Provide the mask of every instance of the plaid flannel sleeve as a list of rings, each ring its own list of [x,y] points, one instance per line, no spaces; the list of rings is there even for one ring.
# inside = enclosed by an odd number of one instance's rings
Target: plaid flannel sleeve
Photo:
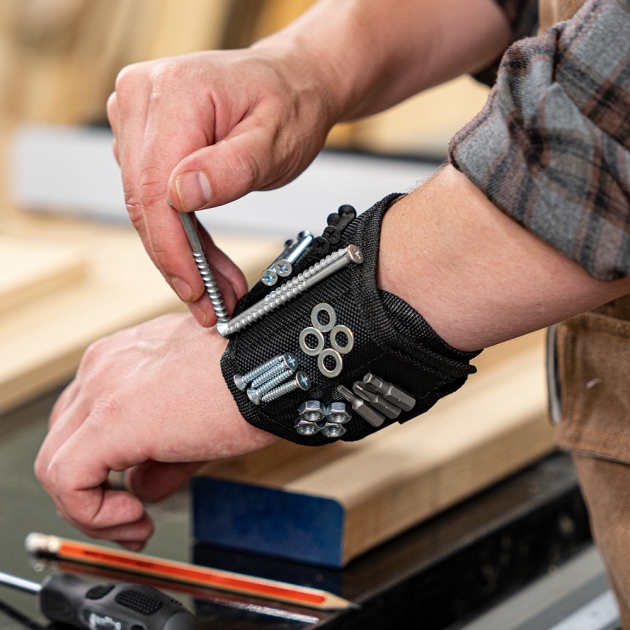
[[[630,276],[630,0],[589,0],[572,20],[558,24],[539,37],[522,40],[512,45],[503,57],[497,81],[483,110],[452,139],[449,150],[451,163],[470,178],[496,206],[540,238],[578,263],[590,274],[598,279],[609,280]]]

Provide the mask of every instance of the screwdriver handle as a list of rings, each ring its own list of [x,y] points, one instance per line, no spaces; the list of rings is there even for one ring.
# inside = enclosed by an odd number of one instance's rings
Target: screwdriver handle
[[[49,620],[68,624],[78,628],[105,630],[194,630],[196,626],[195,618],[181,603],[158,590],[148,586],[127,583],[95,585],[71,574],[55,574],[47,577],[43,582],[39,598],[41,612]]]

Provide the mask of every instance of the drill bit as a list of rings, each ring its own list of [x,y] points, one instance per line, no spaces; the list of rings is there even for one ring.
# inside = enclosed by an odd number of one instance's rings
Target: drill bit
[[[228,322],[229,320],[220,291],[217,285],[207,260],[193,222],[191,215],[195,213],[178,212],[181,221],[192,250],[192,254],[205,286],[218,322]],[[172,203],[168,199],[167,204],[172,206]]]

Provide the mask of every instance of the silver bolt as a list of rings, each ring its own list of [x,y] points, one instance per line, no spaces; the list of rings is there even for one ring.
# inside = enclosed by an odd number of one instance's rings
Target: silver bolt
[[[191,247],[194,260],[203,280],[207,292],[218,321],[217,323],[222,322],[227,323],[229,319],[220,292],[206,258],[200,241],[192,220],[193,213],[179,212],[180,219],[182,223]]]
[[[247,389],[247,394],[249,398],[254,404],[259,405],[264,394],[272,390],[292,376],[294,371],[285,369],[284,371],[264,383],[256,389],[252,388]]]
[[[261,399],[262,402],[270,402],[287,394],[298,389],[305,391],[309,389],[311,385],[311,379],[304,371],[298,371],[293,380],[264,394]]]
[[[251,387],[255,389],[287,369],[294,373],[299,365],[297,359],[292,353],[285,353],[280,362],[276,364],[255,379],[251,383]]]
[[[309,289],[351,263],[359,264],[363,262],[363,257],[360,249],[352,244],[329,255],[277,289],[273,290],[262,300],[247,309],[229,321],[225,321],[217,323],[217,330],[223,337],[242,330]]]
[[[281,354],[274,357],[268,361],[260,365],[243,375],[235,374],[234,379],[235,385],[241,390],[245,390],[248,384],[256,378],[268,370],[277,363],[281,362],[285,356],[285,354]]]

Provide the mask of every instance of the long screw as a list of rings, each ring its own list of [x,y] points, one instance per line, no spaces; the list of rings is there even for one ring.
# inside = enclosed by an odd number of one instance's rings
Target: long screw
[[[261,399],[262,402],[270,402],[287,394],[298,389],[305,391],[311,388],[311,381],[309,375],[302,371],[298,371],[293,380],[264,394]]]
[[[277,289],[271,292],[263,299],[230,320],[217,323],[217,331],[224,337],[239,331],[254,323],[269,313],[291,300],[336,272],[351,263],[359,264],[363,262],[363,258],[360,248],[352,244],[329,255]]]
[[[254,404],[259,405],[264,395],[285,381],[293,375],[294,371],[290,369],[285,369],[285,370],[268,381],[264,383],[257,389],[250,388],[246,391],[249,398]]]
[[[222,297],[204,253],[203,249],[191,217],[195,213],[178,212],[192,250],[192,254],[205,286],[218,322],[227,322],[229,318],[226,311]],[[168,205],[172,205],[169,200]]]
[[[252,381],[251,387],[255,389],[259,388],[264,383],[265,383],[287,369],[294,373],[298,366],[298,362],[295,356],[290,353],[286,353],[281,362],[275,365]]]
[[[246,389],[247,385],[253,381],[253,380],[267,371],[276,364],[282,362],[289,353],[285,353],[276,356],[248,372],[244,375],[234,374],[234,383],[242,391]]]

